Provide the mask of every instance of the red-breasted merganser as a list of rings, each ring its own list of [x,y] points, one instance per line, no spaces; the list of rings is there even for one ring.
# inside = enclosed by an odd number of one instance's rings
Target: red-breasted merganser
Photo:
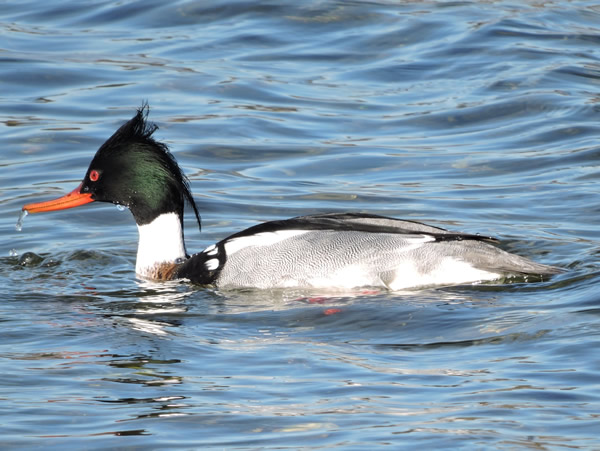
[[[396,290],[419,287],[475,283],[519,275],[548,276],[563,271],[559,268],[537,263],[502,250],[492,244],[497,242],[494,238],[454,232],[416,222],[363,213],[319,214],[262,223],[230,236],[190,257],[186,252],[183,229],[184,203],[190,203],[200,227],[200,216],[189,187],[189,182],[165,144],[151,138],[157,125],[147,123],[148,107],[141,107],[131,120],[120,127],[97,151],[81,184],[69,194],[55,200],[25,205],[22,210],[32,213],[67,209],[95,201],[108,202],[130,208],[139,230],[136,272],[140,278],[156,280],[186,279],[194,283],[222,288],[281,288],[296,287],[325,289],[330,288],[349,289],[363,287],[374,287]]]

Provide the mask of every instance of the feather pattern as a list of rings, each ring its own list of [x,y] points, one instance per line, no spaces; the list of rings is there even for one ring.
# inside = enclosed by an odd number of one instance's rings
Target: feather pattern
[[[222,288],[277,288],[300,287],[327,288],[351,288],[367,286],[396,290],[405,288],[466,283],[494,280],[507,275],[528,274],[550,275],[559,272],[557,268],[539,264],[505,251],[491,244],[495,239],[477,235],[456,233],[416,222],[356,213],[305,216],[260,224],[227,238],[185,262],[178,271],[178,276],[202,283],[210,283]],[[205,263],[212,259],[210,271]],[[212,277],[206,277],[208,269]]]

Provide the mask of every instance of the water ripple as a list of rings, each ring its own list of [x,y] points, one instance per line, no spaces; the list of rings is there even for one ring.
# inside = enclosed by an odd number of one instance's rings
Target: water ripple
[[[1,117],[0,243],[1,347],[3,374],[0,396],[11,413],[3,423],[4,447],[155,447],[322,448],[365,449],[381,444],[440,447],[593,447],[597,440],[597,362],[592,353],[598,344],[598,156],[599,7],[586,2],[314,2],[293,4],[220,1],[4,2],[0,16]],[[177,283],[162,285],[139,282],[134,275],[136,228],[129,213],[99,205],[27,218],[20,233],[13,229],[23,204],[71,191],[81,179],[96,148],[146,100],[151,104],[151,119],[161,127],[155,135],[169,145],[189,177],[204,220],[202,235],[186,217],[188,247],[192,252],[256,222],[315,212],[357,210],[403,217],[468,232],[499,236],[505,249],[570,270],[552,280],[530,283],[520,280],[406,293],[222,292]]]

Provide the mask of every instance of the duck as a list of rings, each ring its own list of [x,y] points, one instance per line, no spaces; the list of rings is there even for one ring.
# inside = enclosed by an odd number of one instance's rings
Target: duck
[[[178,280],[219,289],[275,289],[284,288],[345,289],[373,288],[392,291],[430,287],[485,283],[535,275],[539,281],[564,271],[559,267],[538,263],[500,248],[496,238],[474,234],[451,231],[419,222],[360,212],[313,214],[261,223],[233,234],[193,255],[187,253],[184,238],[184,208],[186,203],[190,205],[200,230],[201,218],[190,188],[190,183],[167,146],[152,137],[158,126],[148,121],[149,106],[144,103],[131,119],[122,125],[96,152],[81,183],[71,192],[57,199],[24,205],[21,209],[29,214],[68,209],[94,202],[109,202],[129,209],[137,225],[139,235],[135,269],[139,279],[155,281]]]

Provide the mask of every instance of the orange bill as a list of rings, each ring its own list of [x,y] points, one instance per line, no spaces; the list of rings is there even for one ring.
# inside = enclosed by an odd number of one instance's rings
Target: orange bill
[[[80,193],[82,185],[81,183],[76,189],[62,197],[52,200],[43,202],[27,204],[21,209],[30,213],[46,212],[67,209],[83,205],[94,201],[91,196],[91,193]]]

